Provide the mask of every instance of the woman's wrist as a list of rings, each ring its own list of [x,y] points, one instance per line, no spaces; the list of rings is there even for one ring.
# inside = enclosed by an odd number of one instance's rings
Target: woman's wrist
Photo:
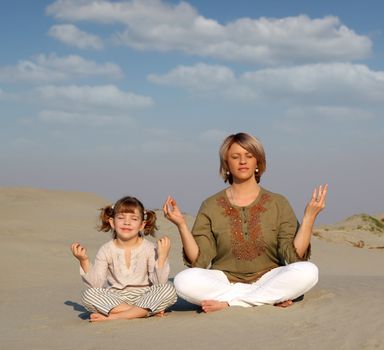
[[[179,231],[183,231],[188,230],[188,227],[184,219],[183,221],[177,224],[178,229]]]
[[[306,224],[309,225],[313,225],[316,219],[317,215],[316,213],[305,213],[302,220],[302,225]]]

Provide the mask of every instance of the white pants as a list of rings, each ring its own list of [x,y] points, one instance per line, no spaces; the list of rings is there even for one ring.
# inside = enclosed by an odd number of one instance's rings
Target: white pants
[[[248,307],[267,304],[275,304],[288,300],[292,300],[302,295],[312,288],[318,282],[318,268],[312,262],[296,262],[288,265],[275,268],[263,275],[257,282],[249,284],[229,282],[226,276],[222,271],[197,268],[191,268],[182,271],[175,276],[174,283],[178,295],[189,302],[195,304],[200,305],[202,301],[207,300],[225,301],[231,306],[237,306]]]

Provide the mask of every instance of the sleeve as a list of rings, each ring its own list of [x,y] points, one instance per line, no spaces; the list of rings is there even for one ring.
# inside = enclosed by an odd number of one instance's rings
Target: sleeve
[[[158,267],[157,255],[157,251],[155,247],[151,250],[151,252],[148,258],[148,267],[149,279],[151,283],[155,285],[158,284],[164,284],[168,282],[169,275],[170,273],[170,269],[169,260],[167,259],[163,267],[161,268]]]
[[[108,264],[107,255],[104,247],[101,247],[98,252],[95,259],[94,265],[91,264],[89,270],[86,274],[80,266],[80,274],[84,283],[89,287],[94,288],[100,288],[104,286],[107,280]]]
[[[281,202],[279,206],[279,217],[278,240],[278,245],[277,247],[279,259],[282,264],[287,264],[299,261],[305,261],[309,259],[311,246],[309,246],[306,252],[303,257],[299,257],[297,253],[293,243],[295,236],[299,229],[300,225],[292,208],[288,201],[282,196]]]
[[[199,254],[197,259],[194,264],[190,264],[187,260],[185,255],[183,252],[184,261],[187,266],[192,267],[208,268],[212,261],[217,255],[216,242],[215,238],[212,231],[212,226],[211,224],[212,216],[209,214],[207,202],[203,202],[196,217],[196,219],[192,229],[192,233],[197,244],[199,248]]]

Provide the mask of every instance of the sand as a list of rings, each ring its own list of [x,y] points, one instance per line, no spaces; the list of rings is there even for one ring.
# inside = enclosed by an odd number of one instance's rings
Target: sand
[[[109,234],[96,232],[97,209],[109,201],[94,194],[43,190],[26,188],[0,188],[0,242],[1,246],[0,265],[0,336],[2,349],[133,349],[137,347],[163,349],[384,349],[384,249],[359,248],[343,240],[326,238],[319,236],[312,239],[312,261],[318,265],[320,270],[320,280],[317,286],[305,295],[304,300],[286,309],[269,306],[250,308],[231,308],[220,312],[209,314],[200,313],[196,307],[180,300],[164,318],[155,317],[128,321],[117,321],[94,324],[87,322],[85,310],[80,304],[80,292],[83,287],[79,277],[78,264],[68,248],[73,241],[80,241],[86,246],[92,259],[100,245],[110,239]],[[181,258],[181,245],[176,230],[159,215],[160,232],[169,235],[172,241],[171,260],[172,276],[184,268]],[[189,224],[193,223],[193,217],[188,217]],[[376,244],[384,246],[384,239]]]

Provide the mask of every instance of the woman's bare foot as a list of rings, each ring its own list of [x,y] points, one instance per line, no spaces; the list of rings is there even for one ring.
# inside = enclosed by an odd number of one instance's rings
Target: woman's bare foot
[[[283,302],[275,304],[274,305],[274,306],[281,307],[285,308],[290,306],[293,305],[293,301],[292,300],[288,300]]]
[[[202,301],[201,306],[204,312],[208,313],[209,312],[213,312],[225,309],[225,308],[229,307],[228,303],[226,302],[222,302],[214,300],[204,300],[206,301]]]

